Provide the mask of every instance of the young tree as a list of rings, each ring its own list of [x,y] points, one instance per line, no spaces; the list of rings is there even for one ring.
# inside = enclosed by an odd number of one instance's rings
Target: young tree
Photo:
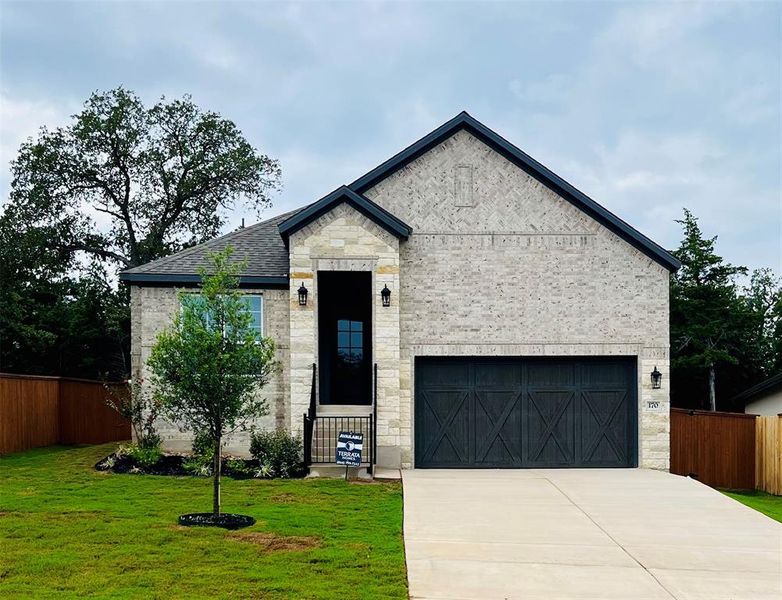
[[[152,375],[153,388],[168,418],[179,423],[186,430],[208,434],[214,444],[213,491],[213,513],[220,514],[221,447],[224,436],[246,426],[250,420],[267,413],[267,403],[257,395],[277,366],[274,360],[275,347],[272,339],[261,337],[251,325],[251,317],[238,287],[238,275],[243,265],[230,262],[231,248],[211,256],[211,269],[201,271],[202,282],[199,294],[181,294],[182,309],[175,317],[172,326],[159,335],[148,362]]]
[[[706,369],[708,376],[708,394],[710,410],[716,410],[716,365],[723,363],[732,364],[737,362],[738,348],[748,322],[748,314],[737,293],[735,276],[746,273],[747,269],[726,263],[714,252],[715,238],[704,238],[695,217],[685,208],[683,220],[676,221],[684,226],[684,238],[674,254],[682,263],[682,267],[671,278],[671,319],[672,365],[673,369]]]

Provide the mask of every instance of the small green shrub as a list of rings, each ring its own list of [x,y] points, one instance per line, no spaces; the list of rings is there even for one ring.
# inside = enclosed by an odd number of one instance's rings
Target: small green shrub
[[[208,432],[197,432],[194,437],[192,443],[192,455],[183,461],[183,468],[190,473],[194,475],[207,476],[211,475],[213,471],[214,449],[214,443]]]
[[[287,478],[301,474],[303,470],[303,463],[302,459],[303,447],[300,438],[293,436],[282,428],[274,431],[260,431],[252,434],[250,446],[250,454],[260,463],[260,468],[257,472],[256,477],[273,478]]]
[[[139,447],[148,449],[157,448],[159,449],[162,443],[162,438],[153,429],[148,429],[147,432],[143,438],[139,438]]]
[[[120,445],[115,453],[117,457],[122,457],[126,456],[131,458],[140,467],[150,467],[156,464],[162,456],[162,452],[159,445],[151,447],[142,447],[136,444],[133,443],[125,445]]]
[[[255,469],[248,465],[245,460],[234,458],[228,458],[224,464],[224,471],[228,474],[233,474],[245,476],[255,475]]]

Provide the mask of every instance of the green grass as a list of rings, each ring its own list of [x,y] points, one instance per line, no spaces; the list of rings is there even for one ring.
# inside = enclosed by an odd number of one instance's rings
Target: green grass
[[[782,523],[782,496],[776,496],[758,491],[729,491],[723,490],[723,493],[736,500]]]
[[[407,598],[402,531],[402,498],[401,485],[352,483],[337,480],[239,481],[224,479],[222,499],[224,511],[248,514],[258,519],[255,526],[234,533],[212,528],[184,528],[175,524],[178,514],[211,510],[211,479],[104,474],[92,469],[95,462],[112,451],[113,445],[93,447],[39,449],[0,458],[0,597],[5,598],[290,598]],[[265,542],[272,536],[312,538],[313,547],[294,549],[270,549]],[[282,539],[283,544],[298,540]]]

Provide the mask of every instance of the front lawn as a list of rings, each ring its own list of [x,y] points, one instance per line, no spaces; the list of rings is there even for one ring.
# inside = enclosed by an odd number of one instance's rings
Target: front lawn
[[[782,496],[776,496],[758,491],[744,491],[740,492],[722,490],[726,495],[782,523]]]
[[[258,520],[254,526],[234,532],[210,528],[187,528],[176,525],[180,513],[207,511],[211,509],[211,479],[99,473],[92,465],[113,450],[114,444],[95,447],[39,449],[0,458],[0,598],[85,597],[130,598],[407,598],[402,531],[402,493],[400,484],[346,483],[340,480],[223,480],[223,510],[251,515]]]

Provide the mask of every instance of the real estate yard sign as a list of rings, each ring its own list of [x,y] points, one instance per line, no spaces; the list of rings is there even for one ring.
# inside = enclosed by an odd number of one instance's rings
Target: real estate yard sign
[[[363,433],[345,432],[339,432],[337,440],[336,455],[336,464],[340,465],[357,467],[361,465],[362,461],[363,439]]]

